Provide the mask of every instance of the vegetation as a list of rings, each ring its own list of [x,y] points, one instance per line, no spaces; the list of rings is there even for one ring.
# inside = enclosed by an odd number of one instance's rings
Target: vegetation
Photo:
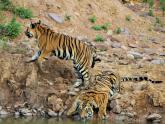
[[[165,0],[160,0],[160,9],[162,10],[163,14],[164,17],[165,13]]]
[[[103,42],[104,40],[103,36],[100,35],[96,35],[95,41],[98,42]]]
[[[12,2],[10,1],[12,0],[0,0],[0,9],[3,10],[10,11],[18,16],[22,18],[29,18],[33,17],[32,11],[29,9],[22,7],[18,7],[14,6]]]
[[[21,32],[21,24],[17,22],[15,17],[11,20],[12,21],[6,24],[0,24],[0,29],[1,39],[5,37],[12,38],[16,38]]]
[[[89,20],[91,23],[95,23],[97,19],[96,16],[93,16],[89,18]]]
[[[16,8],[14,13],[20,17],[24,19],[32,18],[33,16],[32,11],[29,9],[27,9],[23,7],[19,7],[17,8]]]
[[[119,34],[121,33],[121,29],[122,28],[118,27],[114,30],[114,33]]]
[[[154,0],[148,0],[149,6],[149,16],[154,16],[153,9],[154,4]]]
[[[131,21],[132,19],[130,15],[128,15],[125,17],[126,21]]]
[[[0,0],[0,8],[1,10],[14,11],[15,7],[10,0]]]
[[[4,40],[0,39],[0,49],[7,50],[11,49],[10,48],[6,40]]]
[[[155,18],[155,22],[154,26],[158,26],[163,27],[164,25],[160,18],[158,17]]]
[[[111,24],[109,23],[105,23],[102,25],[98,25],[92,26],[92,29],[97,30],[106,30],[106,32]]]
[[[66,14],[65,17],[65,21],[70,21],[71,20],[71,16]]]
[[[111,24],[112,23],[105,23],[101,26],[102,28],[102,29],[107,31]]]
[[[96,25],[91,27],[93,28],[91,29],[98,30],[102,30],[102,26],[100,25]]]

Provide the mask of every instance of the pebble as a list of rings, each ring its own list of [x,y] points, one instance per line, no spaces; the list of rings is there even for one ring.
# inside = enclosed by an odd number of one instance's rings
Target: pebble
[[[160,56],[164,56],[165,58],[165,52],[159,54]]]
[[[121,48],[121,44],[116,42],[112,42],[111,47],[114,48]]]
[[[30,110],[26,108],[21,108],[20,110],[19,108],[20,115],[27,116],[32,116],[32,114],[31,110]]]
[[[148,115],[146,119],[149,121],[159,120],[160,121],[162,117],[160,114],[154,113],[149,115]]]
[[[129,54],[134,56],[134,59],[142,59],[143,57],[143,55],[141,53],[133,51],[129,51],[127,57]]]
[[[48,13],[48,16],[52,19],[58,23],[63,24],[64,23],[64,19],[60,16],[54,13]]]
[[[157,65],[161,64],[165,64],[165,60],[161,59],[154,59],[156,60],[152,60],[151,63],[154,64],[159,64]]]
[[[48,111],[48,115],[52,117],[55,117],[59,115],[55,112],[49,109]]]
[[[10,114],[6,111],[2,109],[0,112],[0,115],[7,115]]]
[[[127,54],[127,57],[130,59],[134,59],[134,56],[131,54]]]

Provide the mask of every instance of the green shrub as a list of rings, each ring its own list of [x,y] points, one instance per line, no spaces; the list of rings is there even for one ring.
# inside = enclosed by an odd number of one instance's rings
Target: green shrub
[[[65,21],[70,21],[71,20],[71,16],[66,14],[65,17]]]
[[[104,40],[103,36],[99,35],[96,35],[95,40],[97,42],[103,42]]]
[[[119,34],[121,33],[121,29],[122,28],[118,27],[114,30],[114,33]]]
[[[0,9],[10,11],[14,11],[14,7],[15,8],[11,1],[12,0],[0,0]]]
[[[98,30],[102,30],[102,26],[100,25],[96,25],[91,27],[93,28],[91,29]]]
[[[21,24],[17,22],[15,18],[14,18],[11,20],[12,21],[6,24],[0,24],[0,31],[1,37],[3,37],[16,38],[21,32]]]
[[[7,42],[8,41],[2,40],[0,38],[0,49],[5,50],[9,50],[10,48]]]
[[[149,11],[148,15],[150,16],[154,16],[153,9],[150,8]]]
[[[130,15],[128,15],[125,17],[126,21],[131,21],[132,19]]]
[[[29,18],[32,18],[33,16],[32,11],[29,9],[23,7],[19,7],[17,8],[16,8],[14,13],[20,17],[24,19],[27,18],[25,19]]]
[[[95,23],[97,19],[96,16],[93,16],[89,18],[89,20],[91,23]]]
[[[98,25],[92,26],[92,29],[97,30],[108,30],[108,29],[111,24],[109,23],[105,23],[102,25]]]
[[[162,10],[163,14],[164,17],[165,13],[165,0],[160,0],[160,9]]]
[[[104,23],[101,27],[102,29],[107,31],[111,24],[112,23]]]

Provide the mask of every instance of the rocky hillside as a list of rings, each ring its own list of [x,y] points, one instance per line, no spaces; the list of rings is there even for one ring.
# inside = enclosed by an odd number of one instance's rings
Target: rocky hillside
[[[144,4],[124,5],[117,0],[93,0],[92,2],[88,0],[59,0],[44,0],[27,1],[13,0],[14,4],[27,7],[32,9],[35,17],[33,20],[40,20],[55,30],[82,39],[89,39],[99,49],[98,53],[103,62],[97,64],[93,71],[97,73],[100,70],[109,69],[118,72],[121,76],[146,75],[155,80],[161,80],[164,82],[160,84],[153,84],[145,81],[137,83],[131,82],[124,82],[122,91],[119,95],[115,96],[109,104],[109,108],[108,112],[111,119],[126,119],[124,117],[135,120],[140,119],[144,120],[148,115],[152,116],[152,113],[160,114],[153,116],[159,121],[162,115],[164,118],[165,110],[164,111],[165,103],[165,81],[165,28],[156,23],[155,22],[155,17],[151,17],[147,15],[148,9]],[[55,116],[63,114],[64,115],[74,98],[67,94],[69,88],[75,78],[74,70],[73,70],[71,62],[60,60],[54,57],[50,57],[49,60],[44,63],[44,69],[48,71],[48,74],[43,74],[39,72],[35,63],[28,64],[24,62],[29,59],[34,53],[37,47],[33,40],[29,41],[25,36],[23,32],[22,35],[14,40],[7,43],[9,49],[5,49],[1,48],[0,53],[0,95],[0,114],[14,113],[17,115],[21,114],[26,116],[34,114],[40,114],[44,116]],[[96,31],[91,28],[92,26],[105,24],[106,23],[111,23],[107,30],[102,30]],[[18,18],[18,21],[23,24],[24,28],[28,25],[30,21]],[[104,38],[103,42],[95,42],[94,39],[99,34]],[[162,21],[162,26],[165,21],[165,17],[162,17],[158,9],[155,13]],[[96,18],[96,23],[91,23],[88,19],[94,15]],[[13,15],[9,12],[3,12],[7,16],[6,20],[9,20]],[[56,15],[55,21],[50,16],[52,13]]]

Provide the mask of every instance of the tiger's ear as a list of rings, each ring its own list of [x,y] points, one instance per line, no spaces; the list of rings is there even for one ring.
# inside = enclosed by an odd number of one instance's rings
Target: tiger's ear
[[[41,24],[41,20],[40,21],[39,19],[38,24]]]

